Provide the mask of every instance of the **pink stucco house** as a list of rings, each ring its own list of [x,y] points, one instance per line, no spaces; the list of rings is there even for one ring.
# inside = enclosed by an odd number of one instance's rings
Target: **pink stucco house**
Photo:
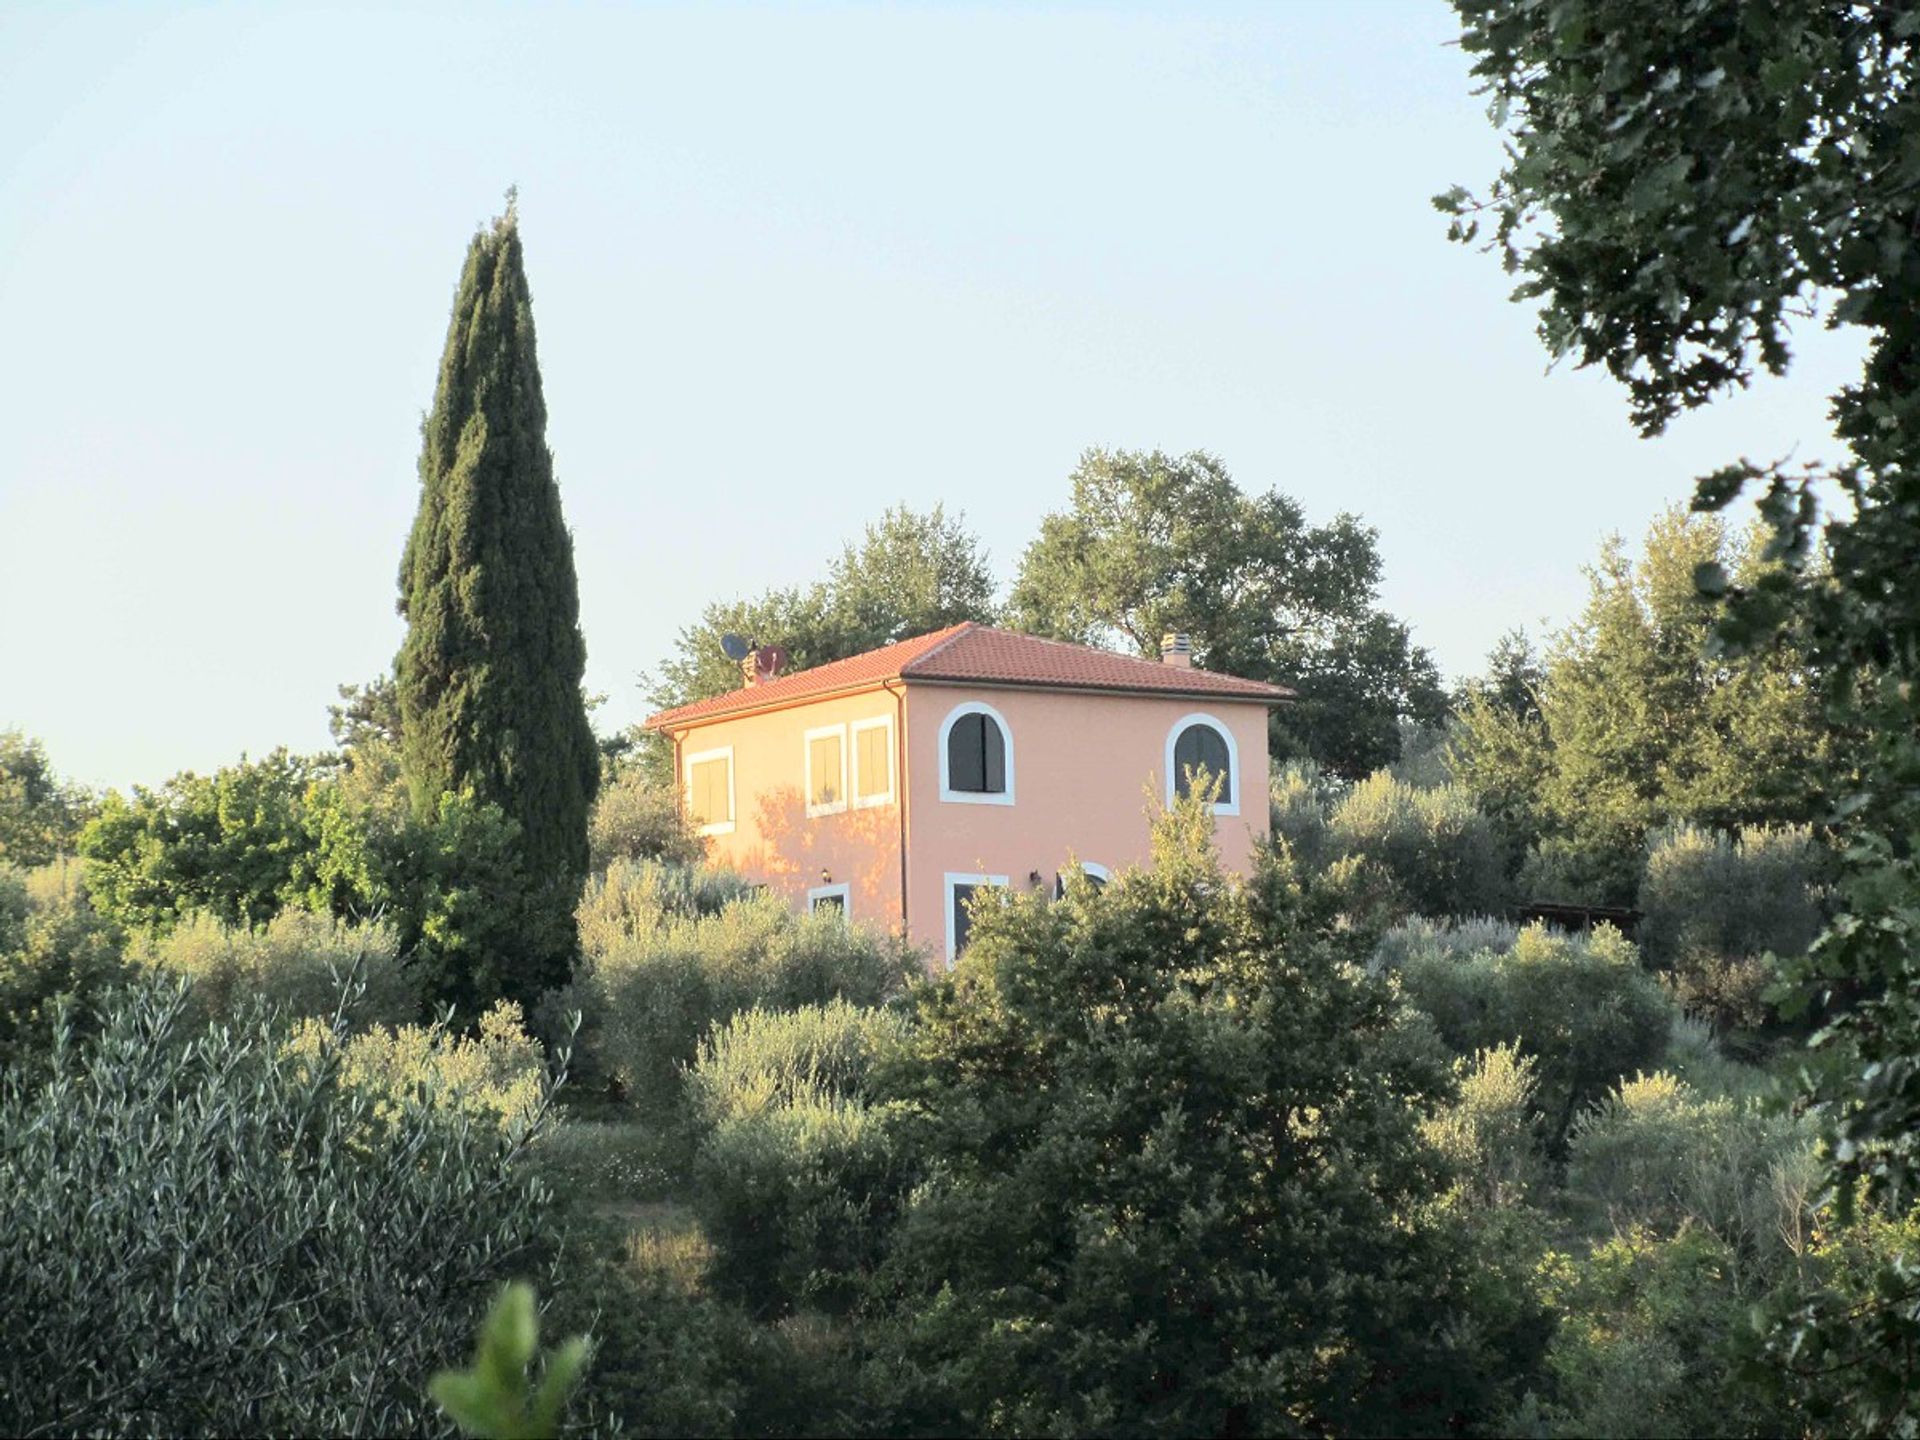
[[[1168,637],[1161,664],[968,622],[804,671],[750,682],[736,691],[654,715],[645,724],[670,738],[688,813],[709,840],[714,857],[805,907],[838,906],[860,923],[901,931],[947,965],[965,944],[969,899],[980,886],[1055,887],[1070,862],[1097,878],[1148,858],[1150,808],[1168,803],[1198,765],[1226,778],[1216,809],[1222,860],[1243,871],[1268,828],[1268,709],[1291,694],[1281,687],[1193,668],[1184,637]]]

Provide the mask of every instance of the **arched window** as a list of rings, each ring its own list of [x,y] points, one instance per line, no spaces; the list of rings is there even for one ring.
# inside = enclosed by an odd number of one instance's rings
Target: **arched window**
[[[1097,890],[1104,890],[1111,878],[1108,867],[1094,862],[1086,861],[1078,861],[1077,868]],[[1056,873],[1055,899],[1064,898],[1069,875],[1074,867],[1070,866]]]
[[[1176,798],[1190,794],[1195,773],[1204,769],[1209,779],[1218,779],[1219,787],[1213,809],[1216,814],[1237,816],[1239,783],[1237,746],[1230,730],[1214,716],[1197,713],[1182,717],[1169,731],[1166,748],[1167,802],[1170,807]]]
[[[1014,798],[1014,752],[1010,728],[998,712],[984,703],[970,702],[957,706],[945,719],[940,734],[941,799],[948,801],[1012,805]]]

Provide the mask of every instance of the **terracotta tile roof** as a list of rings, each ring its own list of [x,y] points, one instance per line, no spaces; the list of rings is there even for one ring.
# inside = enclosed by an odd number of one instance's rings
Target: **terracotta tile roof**
[[[645,721],[647,729],[669,728],[895,680],[1083,690],[1256,701],[1272,704],[1294,694],[1284,687],[1203,670],[1180,667],[967,622],[657,714]]]

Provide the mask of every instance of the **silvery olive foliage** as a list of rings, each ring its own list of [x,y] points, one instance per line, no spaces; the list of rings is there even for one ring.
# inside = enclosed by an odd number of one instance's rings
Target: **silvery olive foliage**
[[[342,1082],[336,1046],[296,1055],[264,1011],[209,1029],[193,1025],[185,986],[150,981],[123,994],[96,1036],[81,1042],[61,1015],[45,1079],[0,1079],[0,1433],[16,1435],[220,1434],[393,1435],[443,1429],[424,1391],[425,1377],[463,1352],[488,1299],[504,1278],[540,1268],[544,1189],[518,1162],[546,1111],[503,1132],[496,1118],[418,1098],[395,1109]]]

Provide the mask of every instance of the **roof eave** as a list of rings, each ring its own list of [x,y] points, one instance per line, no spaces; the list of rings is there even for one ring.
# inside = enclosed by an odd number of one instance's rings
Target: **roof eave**
[[[815,702],[884,688],[903,678],[897,673],[772,700],[750,701],[694,716],[676,719],[680,708],[659,713],[641,722],[641,729],[653,731],[696,728],[704,724],[759,713],[769,713]]]
[[[1212,700],[1275,706],[1297,697],[1295,692],[1285,687],[1273,687],[1271,694],[1237,693],[1210,689],[1112,685],[1012,678],[990,678],[925,676],[906,671],[900,678],[910,685],[929,685],[959,688],[1001,688],[1166,698]]]

